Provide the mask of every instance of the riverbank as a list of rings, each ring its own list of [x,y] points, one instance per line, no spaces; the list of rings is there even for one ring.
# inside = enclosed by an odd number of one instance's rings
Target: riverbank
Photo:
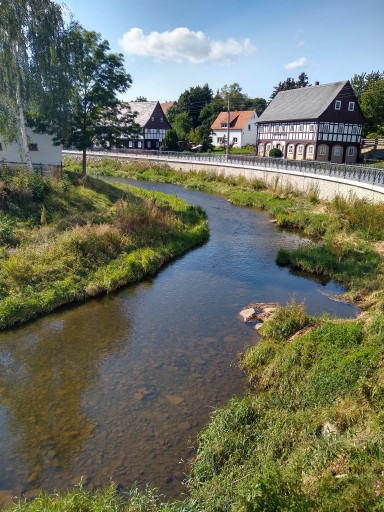
[[[348,287],[347,295],[361,305],[364,313],[356,320],[339,320],[325,315],[319,318],[308,315],[303,305],[292,303],[278,309],[274,317],[264,323],[262,340],[243,355],[240,363],[247,376],[250,390],[245,398],[233,398],[228,405],[215,411],[205,430],[200,434],[196,457],[190,462],[187,483],[188,497],[168,504],[165,498],[150,490],[142,493],[134,489],[123,496],[112,488],[95,496],[80,489],[58,500],[46,496],[26,506],[24,510],[44,510],[67,509],[74,503],[73,509],[103,510],[107,508],[131,511],[274,511],[278,510],[317,511],[360,511],[383,509],[383,398],[384,394],[383,351],[384,339],[381,241],[383,208],[354,200],[348,201],[341,198],[330,204],[320,202],[314,190],[308,199],[278,187],[268,192],[262,182],[248,183],[242,180],[226,180],[209,175],[186,175],[160,168],[121,169],[118,164],[101,162],[99,170],[104,174],[115,172],[120,175],[168,181],[178,180],[188,187],[225,195],[231,202],[262,208],[269,211],[278,225],[303,229],[315,242],[298,251],[279,253],[280,262],[333,276]],[[298,330],[305,334],[293,337]]]
[[[80,182],[77,175],[69,173],[60,181],[47,181],[36,175],[31,176],[26,173],[15,174],[2,170],[1,224],[0,229],[1,252],[0,295],[0,328],[6,328],[35,318],[62,306],[82,301],[101,294],[113,292],[121,286],[141,280],[144,276],[155,274],[165,263],[207,240],[208,230],[205,214],[198,208],[190,207],[180,200],[157,193],[150,193],[130,187],[107,184],[88,177],[85,182]]]

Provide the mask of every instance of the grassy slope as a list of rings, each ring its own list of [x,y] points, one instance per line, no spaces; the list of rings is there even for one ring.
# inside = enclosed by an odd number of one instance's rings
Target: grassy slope
[[[276,315],[263,325],[263,340],[243,355],[240,363],[247,376],[250,388],[245,398],[233,398],[228,405],[216,411],[206,429],[200,434],[197,455],[191,463],[188,481],[189,496],[182,501],[168,504],[151,492],[139,493],[134,489],[121,503],[119,496],[109,488],[110,509],[132,511],[313,511],[330,512],[384,510],[384,466],[383,462],[384,402],[384,336],[383,265],[380,250],[383,234],[383,207],[356,200],[344,201],[341,197],[329,204],[321,204],[314,193],[307,200],[287,190],[265,191],[261,182],[247,183],[240,179],[229,182],[212,175],[180,174],[166,168],[148,169],[144,164],[122,167],[117,163],[100,162],[94,170],[105,173],[107,167],[114,172],[146,179],[171,181],[202,190],[222,193],[234,202],[267,209],[281,225],[300,228],[315,239],[305,250],[279,253],[280,262],[327,275],[339,280],[349,287],[349,296],[359,301],[365,312],[356,320],[339,320],[326,317],[314,318],[307,315],[303,306],[292,303],[278,308]],[[84,498],[81,490],[77,498],[91,500],[89,507],[80,506],[70,510],[101,510],[96,499]],[[55,510],[46,496],[45,502],[32,510]],[[297,330],[303,328],[302,336],[291,337]],[[67,497],[55,503],[59,506]]]
[[[5,327],[28,320],[65,304],[85,299],[104,292],[110,292],[125,284],[137,281],[147,274],[153,274],[166,262],[207,239],[208,231],[205,215],[198,208],[190,207],[180,200],[162,194],[145,192],[132,187],[114,186],[89,178],[85,186],[77,184],[77,175],[69,175],[61,182],[48,182],[38,177],[22,173],[14,177],[3,171],[0,194],[0,327]]]

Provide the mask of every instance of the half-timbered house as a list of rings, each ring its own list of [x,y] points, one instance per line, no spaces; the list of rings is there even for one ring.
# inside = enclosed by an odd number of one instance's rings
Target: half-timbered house
[[[157,101],[148,101],[146,102],[128,102],[129,107],[131,112],[134,116],[134,123],[140,126],[141,130],[133,137],[127,139],[124,143],[128,148],[145,149],[159,149],[164,138],[167,130],[171,129],[171,126],[167,119],[159,102]]]
[[[258,122],[257,151],[259,156],[268,156],[271,148],[279,148],[286,159],[328,161],[342,163],[355,163],[358,158],[364,118],[360,108],[355,94],[348,80],[322,85],[317,83],[308,87],[279,92],[259,118]]]
[[[256,127],[257,115],[255,110],[251,110],[249,111],[236,111],[230,112],[229,119],[229,144],[235,147],[242,147],[256,144]],[[228,136],[228,112],[221,112],[217,117],[211,126],[212,134],[212,144],[217,147],[224,144],[225,146]]]

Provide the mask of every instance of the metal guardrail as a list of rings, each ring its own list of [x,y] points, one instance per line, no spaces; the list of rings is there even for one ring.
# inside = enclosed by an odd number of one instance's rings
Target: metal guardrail
[[[150,159],[169,160],[174,160],[199,163],[208,162],[233,166],[241,166],[249,168],[311,174],[321,176],[326,176],[370,184],[384,187],[384,170],[376,167],[362,164],[347,164],[302,160],[292,160],[277,158],[240,155],[230,155],[227,160],[226,155],[215,155],[211,153],[170,152],[166,151],[132,149],[100,150],[95,149],[88,154],[96,153],[108,156],[117,156]],[[71,151],[64,151],[62,152],[71,154]]]

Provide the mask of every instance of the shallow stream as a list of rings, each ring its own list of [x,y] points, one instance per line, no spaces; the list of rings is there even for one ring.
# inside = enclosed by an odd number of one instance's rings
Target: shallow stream
[[[183,491],[182,481],[187,467],[185,462],[192,454],[196,434],[206,424],[213,409],[244,390],[244,380],[236,365],[237,355],[247,346],[257,343],[258,335],[254,329],[240,322],[237,316],[242,307],[252,302],[278,302],[284,304],[292,298],[305,302],[310,313],[320,314],[326,311],[334,315],[348,317],[357,313],[353,306],[332,300],[326,294],[342,292],[338,286],[295,274],[274,264],[279,247],[292,248],[306,242],[302,237],[278,229],[263,212],[233,206],[223,198],[187,190],[171,185],[133,182],[137,185],[178,195],[191,204],[201,205],[208,215],[211,235],[208,242],[165,267],[154,277],[110,295],[73,307],[63,309],[20,328],[0,334],[0,501],[5,501],[12,495],[35,496],[41,488],[49,492],[65,489],[82,481],[90,488],[113,481],[127,488],[136,481],[141,485],[149,483],[168,496],[176,496]]]

